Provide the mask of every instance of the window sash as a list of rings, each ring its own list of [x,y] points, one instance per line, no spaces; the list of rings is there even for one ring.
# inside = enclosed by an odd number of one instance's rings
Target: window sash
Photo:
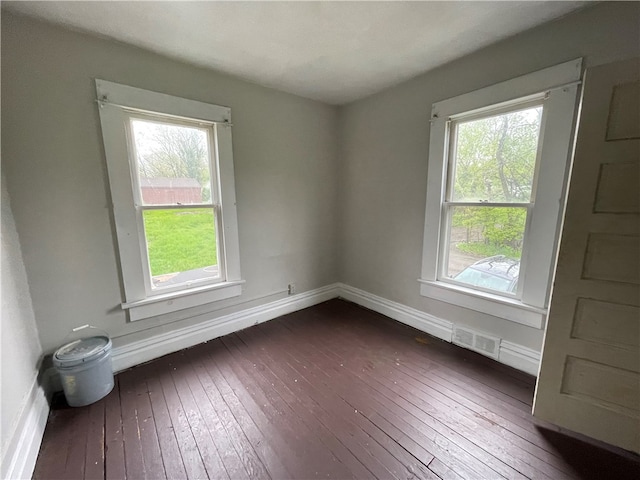
[[[222,222],[222,208],[220,204],[219,176],[216,136],[217,132],[215,123],[206,123],[193,119],[177,118],[157,113],[144,113],[126,110],[126,126],[127,146],[134,200],[135,215],[139,234],[140,253],[142,262],[145,294],[149,296],[186,290],[196,287],[220,283],[226,281],[224,242],[220,240],[224,232]],[[209,184],[211,195],[211,202],[184,205],[170,204],[157,204],[147,205],[143,203],[140,181],[138,158],[133,132],[132,123],[134,119],[174,126],[183,126],[207,131],[208,144]],[[144,211],[148,210],[171,209],[191,209],[193,208],[212,208],[214,213],[216,248],[219,272],[218,277],[209,277],[185,282],[180,284],[160,287],[154,286],[152,278],[147,236],[144,221]]]
[[[144,210],[158,210],[155,208],[138,207],[136,216],[139,223],[139,227],[144,233],[140,238],[140,250],[144,268],[143,273],[147,295],[150,296],[190,289],[196,287],[216,284],[226,281],[224,253],[222,250],[224,244],[220,240],[221,210],[220,206],[213,205],[204,207],[200,206],[199,208],[212,208],[214,214],[215,234],[217,261],[219,272],[218,276],[198,279],[187,281],[176,285],[158,286],[153,285],[153,278],[149,256],[148,242],[144,222]],[[178,210],[191,210],[190,206],[181,206],[171,209]]]
[[[140,182],[137,148],[134,139],[132,121],[137,120],[166,125],[187,127],[205,131],[207,135],[208,149],[208,160],[210,173],[209,184],[211,195],[211,201],[188,205],[196,207],[201,206],[211,207],[220,202],[217,161],[217,146],[216,137],[217,133],[216,124],[212,122],[207,123],[194,119],[179,118],[158,113],[125,110],[127,116],[126,129],[127,143],[135,203],[135,207],[170,207],[177,204],[144,204]]]
[[[542,106],[542,114],[537,144],[533,178],[531,188],[530,203],[535,201],[537,183],[541,160],[541,156],[547,110],[544,102],[549,98],[549,94],[537,94],[533,99],[519,100],[505,104],[492,105],[485,108],[479,113],[475,111],[460,113],[454,117],[450,117],[446,124],[447,131],[446,135],[448,140],[445,149],[445,169],[446,181],[444,202],[453,202],[457,152],[458,128],[460,124],[484,119]],[[477,202],[486,204],[494,203],[496,207],[500,204],[515,205],[528,202]],[[472,202],[457,202],[461,203],[474,203]]]
[[[544,101],[550,96],[546,93],[540,93],[528,97],[505,103],[490,105],[479,110],[458,113],[447,120],[445,127],[446,131],[444,171],[445,182],[443,199],[441,203],[441,210],[439,244],[436,266],[435,281],[441,282],[508,298],[522,300],[525,287],[525,276],[529,245],[528,239],[532,215],[534,209],[540,164],[544,129],[547,111]],[[475,121],[529,109],[542,106],[542,115],[539,134],[536,149],[536,155],[529,202],[493,202],[489,201],[465,202],[452,200],[454,189],[458,136],[458,126],[463,123]],[[517,289],[515,293],[498,291],[464,283],[450,278],[446,275],[449,263],[450,241],[452,222],[452,213],[455,207],[480,207],[527,208]]]

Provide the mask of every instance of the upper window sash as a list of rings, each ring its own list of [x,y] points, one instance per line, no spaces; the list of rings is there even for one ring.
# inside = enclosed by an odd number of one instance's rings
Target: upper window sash
[[[546,92],[529,96],[525,99],[518,99],[470,112],[465,112],[449,117],[446,123],[448,141],[445,154],[446,161],[445,174],[447,179],[445,193],[444,202],[452,204],[467,204],[471,205],[475,203],[490,206],[526,205],[534,202],[539,166],[543,131],[545,116],[544,101],[549,97]],[[519,201],[510,201],[498,202],[480,199],[476,202],[469,200],[462,201],[454,199],[455,176],[457,168],[457,155],[459,132],[459,125],[491,118],[511,113],[515,113],[530,109],[539,106],[542,110],[533,177],[529,202]]]
[[[218,173],[215,148],[216,125],[212,122],[193,121],[171,116],[131,111],[128,115],[128,120],[126,124],[126,130],[135,200],[135,206],[147,209],[179,206],[185,208],[190,207],[219,205],[218,183],[217,179]],[[142,197],[142,187],[140,183],[139,167],[139,161],[133,126],[134,120],[170,126],[181,126],[201,130],[206,133],[208,151],[207,159],[209,166],[209,187],[211,194],[210,202],[201,201],[197,203],[182,204],[172,203],[145,203]]]

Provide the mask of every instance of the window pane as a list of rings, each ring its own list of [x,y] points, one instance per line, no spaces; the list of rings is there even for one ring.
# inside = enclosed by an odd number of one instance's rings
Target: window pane
[[[192,209],[145,210],[143,214],[150,270],[154,287],[169,286],[206,278],[214,278],[219,276],[214,213],[213,209],[205,208]]]
[[[451,220],[450,224],[448,262],[445,269],[445,276],[470,285],[501,292],[516,293],[527,211],[527,209],[519,207],[479,207],[451,207]]]
[[[529,202],[531,198],[542,111],[541,106],[457,124],[454,173],[452,200],[470,202],[488,201],[493,202]]]
[[[207,130],[179,125],[132,119],[131,123],[136,150],[139,180],[142,200],[144,205],[189,204],[199,204],[211,202],[210,179],[210,156]]]

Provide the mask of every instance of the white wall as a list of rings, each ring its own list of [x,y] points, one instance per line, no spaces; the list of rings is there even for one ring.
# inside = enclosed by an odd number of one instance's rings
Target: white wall
[[[1,252],[0,256],[1,274],[1,286],[0,373],[1,377],[0,392],[0,437],[1,441],[0,454],[3,476],[10,460],[5,457],[9,442],[13,439],[17,425],[24,410],[30,409],[29,400],[33,384],[36,380],[40,358],[42,351],[37,332],[31,297],[18,236],[6,187],[4,175],[2,175],[1,194]]]
[[[45,353],[54,350],[72,327],[89,323],[110,332],[116,346],[190,325],[193,315],[227,306],[210,317],[282,298],[290,281],[302,292],[338,281],[336,213],[337,209],[337,108],[258,86],[227,76],[172,60],[132,47],[67,30],[2,12],[2,148],[3,164],[23,251],[40,337]],[[122,300],[108,186],[95,94],[94,78],[99,78],[168,94],[231,107],[234,125],[233,134],[242,275],[247,284],[243,296],[225,302],[130,323],[119,306]]]
[[[585,57],[586,67],[640,54],[640,4],[605,2],[499,43],[395,87],[341,108],[341,127],[342,168],[341,173],[341,280],[347,284],[453,322],[466,325],[538,351],[542,345],[543,331],[527,327],[420,296],[418,281],[421,265],[429,142],[429,116],[432,103],[578,57]]]

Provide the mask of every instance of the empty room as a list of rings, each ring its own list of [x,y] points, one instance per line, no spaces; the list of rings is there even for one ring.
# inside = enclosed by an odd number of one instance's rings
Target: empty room
[[[540,1],[239,2],[223,1],[2,1],[1,12],[1,469],[2,479],[347,479],[613,479],[640,478],[640,2]]]

